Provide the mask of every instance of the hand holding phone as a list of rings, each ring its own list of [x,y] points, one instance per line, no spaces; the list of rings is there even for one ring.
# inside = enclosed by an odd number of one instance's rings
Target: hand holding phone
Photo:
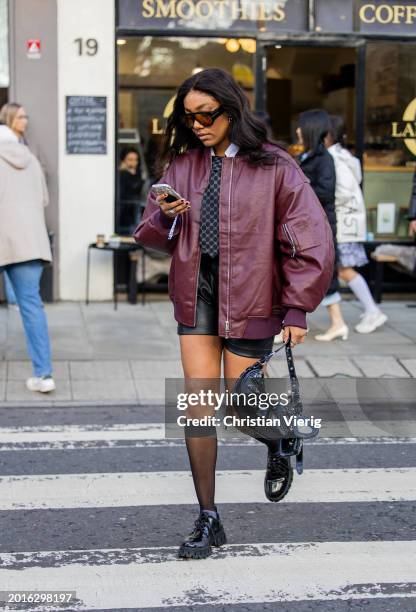
[[[152,185],[151,190],[156,196],[156,198],[163,212],[171,219],[187,211],[190,207],[190,203],[180,196],[181,195],[169,185],[161,183],[159,184]]]

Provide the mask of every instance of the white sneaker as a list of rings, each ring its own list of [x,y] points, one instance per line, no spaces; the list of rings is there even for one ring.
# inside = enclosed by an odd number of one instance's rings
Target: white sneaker
[[[377,313],[365,314],[362,318],[361,322],[355,326],[355,330],[359,333],[366,334],[371,333],[384,324],[388,319],[388,317],[384,313],[379,310]]]
[[[44,393],[47,393],[55,390],[56,386],[54,381],[52,377],[32,377],[26,380],[26,385],[28,390],[33,391]]]

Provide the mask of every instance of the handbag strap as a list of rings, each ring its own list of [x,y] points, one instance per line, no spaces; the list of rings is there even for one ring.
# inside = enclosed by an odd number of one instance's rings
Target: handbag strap
[[[283,342],[279,348],[274,350],[268,354],[262,357],[255,365],[263,365],[267,363],[272,357],[284,348],[285,348],[287,363],[288,365],[289,375],[292,385],[295,380],[297,382],[296,370],[295,369],[293,355],[291,345],[291,337],[289,333],[289,337],[286,343]]]
[[[296,373],[292,351],[290,344],[290,336],[288,342],[286,345],[286,355],[289,372],[290,382],[293,401],[297,403],[300,401],[300,397],[299,382]]]
[[[284,348],[285,348],[286,356],[288,367],[292,391],[295,395],[295,392],[299,398],[299,385],[294,364],[293,353],[290,345],[291,343],[291,337],[289,333],[289,337],[286,343],[283,341],[280,347],[272,351],[258,360],[252,365],[247,368],[244,371],[241,376],[264,365],[276,354]]]
[[[286,345],[286,343],[282,343],[282,344],[279,348],[274,350],[268,354],[259,359],[254,365],[263,365],[267,363],[273,356],[283,349]],[[290,339],[289,342],[290,344]]]
[[[257,369],[265,364],[276,354],[284,348],[285,348],[287,362],[289,373],[291,393],[292,402],[297,405],[300,403],[300,393],[299,382],[296,373],[291,346],[291,339],[290,334],[288,340],[285,344],[284,341],[281,346],[264,356],[246,369],[240,376],[240,378],[252,370]],[[309,433],[300,432],[296,424],[293,429],[296,438],[309,439],[316,437],[320,430],[313,425]],[[298,473],[302,473],[302,455],[300,455],[299,464],[297,467]]]
[[[289,332],[289,337],[286,343],[283,342],[281,346],[268,354],[262,357],[254,366],[262,365],[266,364],[271,358],[281,350],[285,347],[286,358],[288,367],[291,390],[293,401],[298,402],[300,398],[299,382],[296,373],[291,345],[291,336]]]

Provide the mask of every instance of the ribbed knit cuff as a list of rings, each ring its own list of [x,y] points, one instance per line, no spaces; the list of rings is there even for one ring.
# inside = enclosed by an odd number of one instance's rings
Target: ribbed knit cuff
[[[301,309],[295,308],[288,308],[283,322],[285,326],[293,326],[305,329],[307,329],[306,316],[306,312]]]

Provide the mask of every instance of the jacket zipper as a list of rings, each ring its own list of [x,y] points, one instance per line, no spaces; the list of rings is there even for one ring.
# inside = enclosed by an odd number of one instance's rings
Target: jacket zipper
[[[225,338],[229,338],[230,326],[229,317],[230,295],[230,269],[231,247],[231,202],[232,182],[233,176],[234,156],[231,162],[231,170],[229,191],[228,206],[228,250],[227,273],[227,306],[225,326]]]
[[[201,250],[199,247],[198,256],[198,263],[196,275],[195,291],[195,295],[194,316],[194,326],[196,326],[197,320],[196,322],[197,312],[197,296],[199,280],[199,274],[201,255]]]
[[[283,229],[290,243],[292,248],[292,252],[291,257],[294,258],[296,254],[296,248],[295,243],[290,233],[289,229],[286,224],[283,224]]]

